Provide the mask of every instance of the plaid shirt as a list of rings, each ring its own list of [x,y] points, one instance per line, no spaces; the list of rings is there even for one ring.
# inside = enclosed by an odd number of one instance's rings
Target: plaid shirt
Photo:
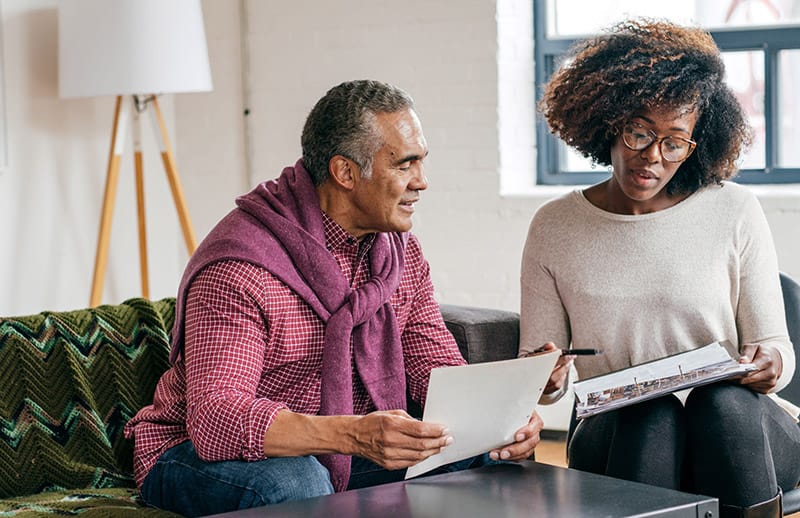
[[[239,459],[249,461],[264,459],[263,437],[280,409],[316,415],[320,407],[320,387],[324,323],[303,300],[265,269],[240,261],[223,261],[205,268],[192,283],[187,298],[185,329],[185,354],[163,376],[156,389],[153,405],[143,408],[126,426],[126,437],[135,436],[134,471],[139,487],[160,455],[173,446],[191,439],[201,458],[208,461]],[[408,388],[411,398],[424,405],[430,370],[440,366],[461,365],[465,363],[451,335],[444,325],[433,291],[428,264],[415,237],[409,235],[401,283],[391,299],[400,331]],[[327,216],[323,214],[327,247],[354,289],[369,280],[368,251],[375,237],[371,235],[359,242]],[[353,366],[354,413],[361,416],[375,409]]]

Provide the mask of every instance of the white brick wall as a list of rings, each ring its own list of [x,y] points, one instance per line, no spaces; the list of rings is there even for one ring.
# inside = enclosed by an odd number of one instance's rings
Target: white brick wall
[[[517,309],[518,261],[528,219],[536,205],[529,202],[504,202],[500,196],[501,148],[499,144],[498,71],[498,41],[496,3],[488,0],[440,1],[411,0],[400,6],[394,2],[349,0],[329,5],[310,0],[287,3],[248,1],[250,34],[246,36],[251,50],[250,87],[253,97],[250,129],[255,147],[251,183],[275,176],[284,165],[292,163],[299,155],[299,132],[309,108],[329,87],[352,78],[372,78],[391,82],[409,91],[415,99],[431,152],[426,168],[431,185],[418,209],[415,227],[429,259],[441,301]],[[532,155],[531,123],[524,103],[532,94],[530,16],[515,10],[503,12],[504,21],[528,31],[519,48],[505,53],[505,64],[516,65],[503,76],[510,84],[504,88],[522,102],[505,104],[503,124],[517,125],[506,132],[512,142],[526,141],[520,146],[508,146],[502,151],[509,169],[531,171]],[[508,0],[504,4],[528,5],[527,1]]]
[[[176,119],[176,162],[181,174],[191,219],[199,240],[207,234],[220,218],[233,208],[235,197],[247,190],[249,185],[246,172],[247,164],[243,113],[242,62],[239,3],[228,0],[222,1],[203,2],[204,15],[214,88],[212,92],[175,95],[175,110],[180,114]]]

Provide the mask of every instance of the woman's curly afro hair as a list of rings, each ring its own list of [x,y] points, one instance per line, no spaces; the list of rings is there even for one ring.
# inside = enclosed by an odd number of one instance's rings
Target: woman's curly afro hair
[[[545,88],[539,107],[552,132],[595,163],[611,165],[610,151],[619,129],[630,116],[644,109],[670,110],[695,109],[698,116],[692,137],[698,144],[696,150],[679,168],[667,187],[668,193],[691,193],[704,186],[730,178],[737,173],[736,162],[740,154],[750,143],[751,131],[741,107],[723,80],[725,71],[719,50],[710,35],[701,29],[678,26],[668,22],[640,19],[620,23],[601,35],[579,42],[571,49],[566,62],[553,76]]]

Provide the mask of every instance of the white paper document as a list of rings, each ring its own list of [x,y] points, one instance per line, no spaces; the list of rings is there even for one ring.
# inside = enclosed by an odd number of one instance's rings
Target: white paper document
[[[558,350],[523,358],[453,367],[432,369],[422,421],[446,425],[454,441],[441,452],[409,468],[406,474],[407,479],[423,474],[440,466],[475,456],[514,442],[514,433],[528,422],[535,409],[553,368],[560,354]]]

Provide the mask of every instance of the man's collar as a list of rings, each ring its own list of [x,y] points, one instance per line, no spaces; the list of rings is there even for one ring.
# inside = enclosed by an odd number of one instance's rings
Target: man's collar
[[[335,221],[331,218],[322,210],[322,216],[327,249],[332,251],[344,245],[352,246],[360,241],[354,236],[349,233]],[[370,247],[374,241],[376,234],[371,233],[364,236],[360,244],[361,247]]]

